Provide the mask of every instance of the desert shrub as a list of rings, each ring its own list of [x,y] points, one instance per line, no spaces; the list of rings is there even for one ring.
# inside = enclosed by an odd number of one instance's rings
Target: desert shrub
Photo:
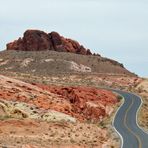
[[[123,97],[120,95],[118,95],[117,98],[118,100],[122,100]]]
[[[0,120],[5,120],[11,118],[10,116],[6,115],[4,116],[0,116]]]

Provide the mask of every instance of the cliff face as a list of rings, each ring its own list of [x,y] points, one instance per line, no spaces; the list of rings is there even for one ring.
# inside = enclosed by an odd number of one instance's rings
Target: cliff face
[[[13,50],[30,51],[39,51],[50,50],[62,52],[70,52],[78,54],[89,55],[91,55],[92,54],[89,49],[84,48],[83,46],[78,43],[78,42],[71,39],[68,39],[61,36],[56,32],[46,33],[42,31],[36,30],[27,30],[24,34],[23,38],[19,38],[19,39],[7,44],[7,50]]]

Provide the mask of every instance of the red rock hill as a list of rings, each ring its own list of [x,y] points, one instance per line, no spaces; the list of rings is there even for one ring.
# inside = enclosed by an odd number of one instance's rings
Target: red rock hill
[[[76,41],[72,40],[73,39],[68,39],[61,36],[56,32],[46,33],[42,31],[36,30],[29,30],[25,31],[23,38],[19,38],[19,39],[7,44],[7,50],[13,50],[30,51],[37,51],[52,50],[62,52],[70,52],[78,54],[89,55],[91,55],[92,54],[89,49],[86,49]]]

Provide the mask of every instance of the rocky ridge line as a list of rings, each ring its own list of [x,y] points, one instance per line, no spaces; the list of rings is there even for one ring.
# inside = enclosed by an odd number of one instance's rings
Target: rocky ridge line
[[[85,55],[92,55],[91,51],[90,50],[85,48],[76,41],[72,40],[73,39],[68,39],[63,37],[56,32],[46,33],[42,31],[38,30],[28,30],[26,31],[25,31],[24,35],[21,39],[20,37],[19,39],[9,43],[6,45],[7,50],[12,50],[29,51],[40,51],[51,50],[61,52],[68,52]]]

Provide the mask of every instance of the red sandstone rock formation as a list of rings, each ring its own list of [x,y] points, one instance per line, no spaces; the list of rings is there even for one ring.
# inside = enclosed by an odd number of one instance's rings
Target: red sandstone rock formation
[[[40,85],[36,85],[38,86],[45,90],[50,92],[61,96],[61,97],[66,99],[71,104],[72,108],[65,108],[65,113],[69,113],[73,115],[79,119],[85,120],[85,119],[93,121],[97,121],[99,119],[104,117],[108,114],[109,110],[107,111],[108,106],[112,106],[113,104],[117,103],[117,99],[116,95],[111,92],[106,90],[93,88],[85,87],[68,87],[52,86]]]
[[[73,39],[68,39],[61,36],[56,32],[52,32],[48,34],[42,31],[36,30],[27,30],[24,34],[23,38],[19,38],[19,39],[7,44],[7,50],[13,50],[30,51],[38,51],[51,50],[63,52],[70,52],[78,54],[89,55],[91,55],[92,54],[89,49],[86,49],[76,41],[72,40]]]
[[[45,109],[46,110],[50,109],[61,112],[72,116],[76,118],[81,121],[85,120],[98,121],[104,117],[110,114],[113,110],[113,106],[116,102],[117,104],[117,99],[116,95],[111,92],[106,90],[93,88],[85,87],[71,87],[53,86],[49,86],[37,84],[32,85],[21,81],[5,77],[0,75],[0,98],[10,101],[24,102],[30,104],[32,104],[39,108]]]

